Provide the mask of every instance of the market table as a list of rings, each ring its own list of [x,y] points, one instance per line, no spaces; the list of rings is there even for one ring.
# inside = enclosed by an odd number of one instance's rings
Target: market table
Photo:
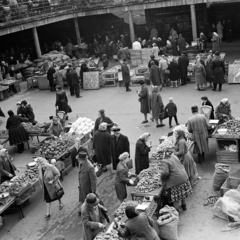
[[[136,191],[131,192],[132,200],[136,200],[143,197],[148,196],[158,197],[162,192],[163,191],[163,187],[159,187],[161,188],[156,188],[156,189],[150,192],[134,192]]]
[[[43,75],[36,75],[33,77],[37,80],[38,86],[38,88],[41,90],[50,90],[49,82],[47,78],[47,75],[45,74]]]
[[[3,205],[0,204],[0,215],[3,215],[1,214],[9,208],[9,207],[15,203],[16,197],[12,196],[10,196],[6,203]]]
[[[3,86],[7,86],[11,92],[16,93],[20,92],[21,91],[20,86],[20,81],[15,79],[12,79],[8,80],[6,79],[2,81],[1,84]]]

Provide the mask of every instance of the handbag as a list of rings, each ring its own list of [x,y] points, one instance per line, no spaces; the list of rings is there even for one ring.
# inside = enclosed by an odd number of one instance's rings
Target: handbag
[[[128,169],[132,169],[133,167],[133,163],[132,159],[129,159],[126,163],[126,164],[128,168]]]
[[[68,105],[68,113],[71,113],[72,111],[72,109],[70,105]]]
[[[57,199],[61,199],[64,194],[64,190],[63,189],[59,183],[58,181],[55,185],[55,188]]]

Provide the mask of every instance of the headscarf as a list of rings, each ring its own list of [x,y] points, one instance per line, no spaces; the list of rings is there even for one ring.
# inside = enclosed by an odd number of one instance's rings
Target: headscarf
[[[171,42],[168,40],[166,41],[167,45],[171,45]]]
[[[81,139],[77,137],[76,139],[75,137],[75,142],[74,147],[78,150],[80,146],[81,140]]]
[[[134,206],[127,206],[125,210],[125,213],[128,218],[131,219],[138,216],[139,215],[138,211],[137,213]]]
[[[228,99],[226,98],[222,99],[221,102],[225,105],[228,101]]]
[[[129,153],[127,152],[125,152],[121,154],[120,153],[119,160],[122,161],[128,158],[129,157]]]
[[[107,130],[107,123],[103,122],[99,125],[99,130],[102,131]]]
[[[158,91],[158,86],[153,86],[152,93],[157,93]]]
[[[4,156],[6,151],[8,150],[4,148],[0,150],[0,156],[3,157]]]
[[[184,139],[187,140],[186,135],[185,137],[185,132],[183,130],[179,129],[174,132],[177,134],[176,145],[177,143],[180,139]]]
[[[144,133],[139,137],[139,139],[143,139],[145,142],[146,140],[150,135],[150,133],[146,133],[148,132]]]
[[[216,37],[220,36],[215,32],[213,32],[213,35]]]

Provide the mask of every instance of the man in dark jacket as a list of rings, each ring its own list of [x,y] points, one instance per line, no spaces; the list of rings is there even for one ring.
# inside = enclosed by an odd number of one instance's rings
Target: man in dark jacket
[[[178,59],[178,68],[181,74],[181,79],[182,85],[186,85],[187,83],[187,71],[188,73],[187,69],[189,64],[189,60],[188,57],[185,52],[182,52],[181,56]]]
[[[50,66],[50,67],[47,73],[47,78],[49,82],[50,88],[50,90],[51,92],[56,90],[55,87],[56,89],[56,85],[54,83],[54,73],[56,72],[54,68],[52,67],[54,66]]]
[[[76,95],[75,94],[74,85],[73,87],[72,81],[70,75],[71,70],[71,66],[69,66],[66,73],[66,77],[67,83],[69,87],[71,97],[72,96]]]
[[[204,105],[209,106],[212,108],[211,116],[210,114],[210,119],[214,119],[214,108],[211,102],[209,101],[207,96],[204,96],[200,99],[204,102],[202,102],[202,106],[206,106]]]
[[[151,67],[151,62],[154,61],[155,65],[158,66],[159,66],[159,60],[158,62],[155,58],[155,55],[151,55],[150,58],[151,58],[148,64],[149,72]]]
[[[123,59],[123,62],[121,67],[122,73],[123,81],[125,84],[126,90],[127,92],[132,91],[129,87],[131,79],[130,77],[130,73],[129,69],[127,65],[127,60],[125,59]]]
[[[71,81],[73,86],[74,86],[75,93],[77,98],[81,98],[80,93],[80,88],[79,84],[80,84],[79,78],[75,69],[76,69],[74,66],[72,70],[71,70],[69,74],[70,74],[69,77]]]
[[[222,91],[222,84],[223,84],[225,80],[224,81],[225,71],[225,67],[224,60],[220,58],[220,56],[219,52],[215,52],[215,55],[213,60],[212,61],[213,79],[213,87],[212,91],[216,91],[217,85],[219,85],[219,91]]]
[[[113,170],[116,170],[117,166],[119,162],[119,157],[122,153],[127,152],[130,154],[130,147],[128,138],[120,133],[121,128],[115,127],[111,130],[115,133],[113,134],[115,135],[111,136],[111,150],[112,160]]]
[[[110,134],[110,128],[113,127],[114,124],[111,119],[105,116],[105,111],[106,110],[103,109],[99,110],[99,114],[98,117],[95,122],[94,132],[98,130],[99,129],[99,125],[104,122],[107,123],[107,130]]]

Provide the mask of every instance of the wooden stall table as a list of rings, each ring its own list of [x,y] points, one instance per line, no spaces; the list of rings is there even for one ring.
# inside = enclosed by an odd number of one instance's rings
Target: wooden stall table
[[[6,86],[9,88],[10,92],[15,93],[19,93],[21,91],[20,86],[20,81],[15,79],[11,79],[9,80],[3,80],[1,83],[1,85]]]
[[[16,197],[12,196],[11,196],[5,201],[7,202],[3,205],[0,204],[0,215],[1,215],[11,206],[15,203]]]
[[[139,200],[141,198],[146,197],[144,196],[149,196],[158,197],[159,195],[162,191],[162,187],[158,188],[156,188],[156,189],[150,192],[137,192],[135,191],[131,192],[132,200]]]

